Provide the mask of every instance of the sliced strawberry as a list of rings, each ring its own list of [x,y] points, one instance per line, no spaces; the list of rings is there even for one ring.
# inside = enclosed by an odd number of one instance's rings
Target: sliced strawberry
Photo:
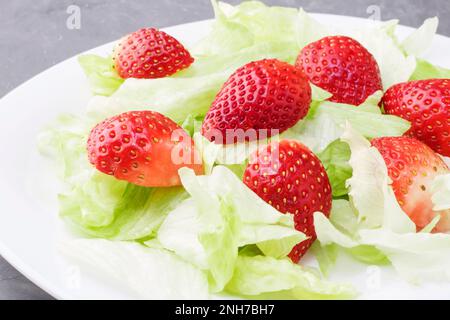
[[[359,105],[365,101],[368,97],[377,91],[383,89],[381,76],[378,64],[370,52],[357,41],[351,38],[343,36],[330,36],[312,43],[305,47],[300,53],[297,59],[296,64],[307,76],[312,83],[321,88],[329,92],[333,95],[330,101],[355,105]]]
[[[136,111],[121,114],[105,120],[92,129],[88,140],[87,147],[90,162],[101,172],[114,176],[118,179],[123,180],[139,185],[149,187],[160,187],[180,185],[180,179],[178,175],[178,169],[182,167],[190,167],[199,175],[203,172],[201,161],[190,136],[174,122],[161,114],[151,111]]]
[[[249,141],[261,138],[261,130],[268,130],[267,138],[276,133],[270,130],[277,130],[281,133],[295,124],[307,114],[311,101],[311,88],[306,78],[302,72],[290,64],[274,59],[252,62],[240,68],[230,76],[217,96],[205,118],[202,127],[202,134],[210,140],[220,144],[227,144],[242,140]],[[243,138],[231,136],[239,130],[244,133],[255,130]]]
[[[245,171],[243,181],[251,189],[265,201],[283,213],[294,214],[295,228],[305,234],[310,238],[295,246],[289,256],[294,262],[298,262],[316,239],[313,217],[314,212],[319,211],[323,213],[328,217],[330,213],[332,197],[330,183],[326,172],[320,160],[305,146],[298,141],[290,140],[283,140],[278,143],[274,142],[256,152],[251,158],[250,162]]]
[[[447,166],[439,156],[425,144],[413,138],[407,137],[385,137],[373,139],[371,143],[380,152],[383,157],[387,167],[389,175],[393,182],[392,186],[397,200],[402,208],[416,225],[418,231],[429,224],[436,215],[441,214],[441,219],[433,231],[436,232],[443,232],[450,231],[450,210],[439,212],[432,211],[433,206],[430,189],[433,181],[436,176],[450,172]]]
[[[123,38],[115,49],[113,55],[116,69],[121,78],[160,78],[172,75],[178,71],[189,67],[194,61],[190,54],[179,41],[162,31],[152,28],[141,29]]]
[[[445,156],[450,157],[450,79],[432,79],[430,80],[422,80],[398,84],[388,89],[383,98],[382,101],[386,113],[399,116],[411,122],[412,126],[406,135],[413,136],[425,143],[435,151]]]

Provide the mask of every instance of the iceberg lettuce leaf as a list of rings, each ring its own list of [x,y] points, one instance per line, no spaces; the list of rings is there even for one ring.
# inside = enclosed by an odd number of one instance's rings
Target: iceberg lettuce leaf
[[[96,95],[109,96],[115,92],[121,85],[124,81],[117,73],[113,67],[113,62],[111,57],[103,57],[95,55],[90,54],[88,55],[82,55],[78,57],[78,61],[88,79],[92,93]]]
[[[272,256],[277,258],[286,256],[291,250],[294,245],[306,239],[305,235],[295,230],[292,216],[282,214],[266,203],[249,189],[228,169],[222,166],[216,166],[209,176],[197,176],[190,170],[184,168],[180,170],[180,175],[183,185],[191,197],[170,213],[158,231],[158,239],[164,248],[172,251],[198,267],[208,272],[210,285],[213,292],[220,292],[232,276],[239,249],[244,246],[256,244],[263,254]]]
[[[58,196],[60,216],[78,231],[93,237],[99,237],[111,239],[130,240],[145,238],[153,235],[168,212],[172,210],[179,202],[188,196],[182,187],[164,188],[146,188],[131,184],[100,172],[89,163],[86,148],[87,138],[91,123],[89,119],[66,115],[62,115],[56,123],[41,133],[39,137],[39,144],[41,152],[53,158],[64,188]]]
[[[450,78],[450,69],[445,68],[434,65],[426,60],[418,59],[416,68],[413,74],[410,79],[412,81],[418,80],[435,79],[441,79]]]
[[[134,242],[110,241],[102,239],[77,239],[60,244],[60,251],[68,257],[78,262],[82,269],[93,271],[102,276],[106,275],[112,278],[115,284],[121,285],[133,290],[139,299],[205,299],[209,298],[207,279],[205,273],[168,251],[161,249],[149,248]]]
[[[343,284],[335,284],[321,278],[314,273],[286,259],[279,260],[271,257],[257,256],[253,257],[239,256],[236,263],[236,267],[232,278],[226,287],[226,291],[235,294],[241,295],[252,298],[274,299],[279,298],[286,299],[290,298],[301,299],[346,299],[354,297],[356,293],[351,286]]]

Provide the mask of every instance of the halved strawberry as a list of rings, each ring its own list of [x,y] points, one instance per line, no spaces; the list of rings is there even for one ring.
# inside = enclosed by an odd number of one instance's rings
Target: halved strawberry
[[[191,137],[173,121],[159,113],[151,111],[135,111],[121,114],[105,120],[91,130],[87,145],[89,160],[101,172],[114,176],[118,179],[123,180],[139,185],[149,187],[160,187],[180,185],[180,179],[178,175],[178,169],[182,167],[190,167],[199,175],[203,172],[202,164]]]
[[[265,201],[283,213],[294,214],[295,228],[305,234],[310,238],[295,246],[289,256],[294,262],[298,262],[316,239],[313,217],[314,212],[319,211],[323,213],[328,217],[330,213],[332,200],[331,188],[328,176],[320,160],[305,146],[298,141],[290,140],[283,140],[279,142],[274,142],[259,150],[250,158],[250,162],[245,171],[243,181],[251,189]]]
[[[389,175],[393,182],[392,185],[397,200],[402,208],[416,225],[418,231],[429,224],[436,215],[441,214],[441,219],[433,231],[436,232],[443,232],[450,231],[450,210],[438,212],[432,211],[433,205],[431,198],[430,188],[433,180],[436,176],[450,172],[449,168],[439,156],[425,144],[413,138],[407,137],[385,137],[373,139],[371,143],[380,152],[383,157],[387,167]]]
[[[178,40],[162,31],[152,28],[144,28],[130,34],[123,38],[114,50],[113,57],[116,69],[120,77],[125,78],[160,78],[172,75],[178,71],[189,67],[194,61],[190,54]]]
[[[302,70],[313,84],[329,92],[333,95],[330,101],[349,104],[358,106],[362,103],[371,95],[377,91],[383,89],[381,76],[378,64],[370,52],[357,41],[351,38],[343,36],[330,36],[312,43],[305,47],[300,53],[296,62],[296,66]]]
[[[240,68],[230,76],[216,97],[204,120],[202,127],[202,134],[211,141],[220,144],[228,144],[243,140],[248,141],[269,137],[274,134],[275,130],[281,133],[295,124],[307,114],[311,101],[311,89],[308,81],[302,72],[290,64],[274,59],[269,59],[249,63]],[[267,135],[261,136],[262,130],[267,130]],[[242,136],[233,136],[234,134],[239,135],[239,131]]]
[[[399,116],[411,122],[412,126],[407,135],[413,136],[425,143],[435,151],[445,156],[450,157],[450,79],[430,79],[397,84],[388,89],[383,98],[382,101],[386,113]]]

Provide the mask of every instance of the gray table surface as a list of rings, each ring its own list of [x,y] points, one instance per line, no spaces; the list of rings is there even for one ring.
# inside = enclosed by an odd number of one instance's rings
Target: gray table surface
[[[12,1],[2,0],[0,6],[0,73],[2,77],[0,84],[0,97],[31,77],[53,65],[83,51],[118,38],[143,26],[163,27],[210,18],[213,14],[208,0],[71,0],[22,0]],[[268,4],[298,7],[302,6],[306,11],[365,17],[371,16],[373,8],[378,9],[383,20],[399,18],[402,24],[417,27],[426,17],[437,16],[441,17],[440,33],[450,37],[450,0],[293,0],[264,0]],[[53,299],[49,295],[37,287],[17,271],[0,256],[0,299]],[[69,29],[66,24],[69,15],[66,10],[73,4],[79,6],[81,14],[80,29]],[[235,4],[240,0],[228,0],[227,2]]]

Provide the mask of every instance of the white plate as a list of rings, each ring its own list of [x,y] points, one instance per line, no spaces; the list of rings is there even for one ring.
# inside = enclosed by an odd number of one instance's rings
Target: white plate
[[[86,80],[74,57],[57,65],[28,81],[0,100],[0,109],[2,150],[0,160],[0,254],[29,279],[53,296],[60,299],[94,298],[116,299],[121,298],[135,298],[127,289],[117,287],[100,275],[85,273],[59,255],[55,246],[62,237],[71,237],[57,217],[56,195],[58,186],[53,170],[45,160],[36,152],[36,138],[39,131],[59,114],[63,112],[82,113],[90,97]],[[400,280],[390,267],[384,268],[372,267],[348,261],[347,257],[339,259],[337,269],[332,275],[333,279],[352,281],[362,293],[361,298],[416,298],[420,299],[443,298],[450,298],[450,284],[427,284],[420,287],[414,287]],[[187,44],[193,44],[206,34],[210,21],[203,21],[169,28],[165,30]],[[446,67],[450,67],[447,53],[450,49],[450,39],[442,36],[437,36],[427,58],[433,62]],[[326,24],[347,26],[370,22],[362,19],[329,15],[315,15],[317,19]],[[106,55],[111,51],[112,44],[108,44],[90,51],[97,54]],[[399,27],[398,31],[400,38],[411,32],[411,28]]]

